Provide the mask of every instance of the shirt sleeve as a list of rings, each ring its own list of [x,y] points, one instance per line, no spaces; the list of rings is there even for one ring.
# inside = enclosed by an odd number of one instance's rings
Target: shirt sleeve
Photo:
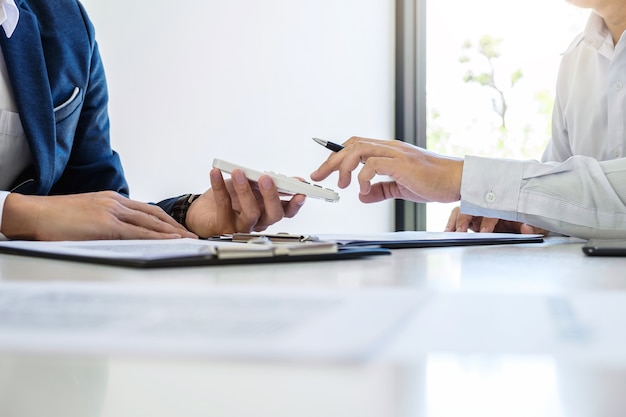
[[[564,161],[573,155],[570,145],[569,137],[566,125],[564,120],[558,93],[553,107],[552,116],[552,128],[551,137],[542,155],[542,161]]]
[[[10,193],[6,191],[0,191],[0,231],[2,228],[2,220],[4,205],[5,201],[7,197]],[[1,232],[0,234],[0,241],[8,240]]]
[[[461,211],[467,214],[498,218],[526,223],[558,233],[582,238],[603,237],[626,237],[626,158],[600,162],[592,158],[581,156],[574,156],[561,163],[484,158],[469,156],[465,159],[461,189]]]

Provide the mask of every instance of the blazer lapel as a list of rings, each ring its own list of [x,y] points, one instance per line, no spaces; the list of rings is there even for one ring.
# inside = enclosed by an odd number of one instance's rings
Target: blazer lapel
[[[30,192],[48,192],[53,182],[55,150],[55,126],[53,106],[43,47],[36,18],[23,2],[17,1],[20,12],[19,22],[15,31],[9,40],[0,29],[0,43],[5,59],[20,118],[31,150],[36,175],[34,189],[28,188]]]

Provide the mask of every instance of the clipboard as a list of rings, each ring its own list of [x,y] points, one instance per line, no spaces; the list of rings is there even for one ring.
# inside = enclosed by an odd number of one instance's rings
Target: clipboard
[[[108,240],[51,242],[29,241],[0,241],[0,253],[119,266],[143,268],[232,265],[295,262],[309,262],[354,259],[391,254],[390,250],[383,248],[345,248],[330,242],[322,242],[253,244],[224,241],[215,241],[192,239],[174,239],[170,240]]]
[[[322,241],[336,241],[341,247],[369,247],[373,245],[390,249],[420,248],[485,245],[493,245],[535,243],[543,243],[543,235],[537,234],[491,233],[457,232],[402,231],[371,234],[321,234],[316,236]]]

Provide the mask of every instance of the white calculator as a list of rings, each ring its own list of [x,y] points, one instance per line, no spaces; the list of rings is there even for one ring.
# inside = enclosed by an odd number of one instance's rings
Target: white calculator
[[[256,181],[263,175],[267,175],[271,177],[279,192],[290,194],[303,194],[314,198],[323,199],[330,202],[337,202],[340,198],[337,192],[331,189],[327,188],[291,177],[269,171],[262,172],[216,158],[213,161],[213,167],[220,169],[222,171],[230,174],[235,169],[241,169],[249,180]]]

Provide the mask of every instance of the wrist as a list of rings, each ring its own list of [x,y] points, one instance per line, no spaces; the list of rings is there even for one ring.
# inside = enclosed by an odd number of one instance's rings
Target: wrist
[[[35,197],[14,193],[10,193],[5,200],[2,216],[2,221],[1,232],[7,239],[36,239],[35,233],[36,229],[37,209],[33,204]]]
[[[185,194],[177,199],[172,208],[170,215],[180,224],[187,229],[189,229],[186,222],[187,218],[187,214],[191,204],[201,195],[197,194]]]
[[[463,174],[464,162],[463,158],[459,160],[455,161],[453,171],[452,169],[453,175],[453,184],[452,188],[454,193],[454,201],[461,201],[461,189]]]
[[[453,157],[442,157],[437,163],[436,167],[437,171],[432,175],[436,178],[439,177],[439,181],[434,186],[438,189],[437,196],[433,201],[444,203],[450,203],[458,201],[461,199],[461,195],[464,161],[465,160]]]
[[[0,240],[7,240],[7,237],[3,235],[1,231],[2,229],[2,217],[4,208],[4,204],[6,199],[10,193],[11,192],[5,191],[0,191]]]

